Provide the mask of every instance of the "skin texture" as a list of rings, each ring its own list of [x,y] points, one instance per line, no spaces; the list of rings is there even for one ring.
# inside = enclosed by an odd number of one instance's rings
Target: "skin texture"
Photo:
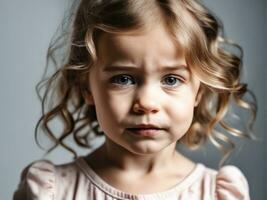
[[[114,34],[104,33],[97,42],[97,50],[98,60],[96,65],[92,67],[89,76],[89,91],[86,97],[87,104],[95,105],[99,124],[106,136],[106,142],[88,157],[88,162],[97,173],[107,182],[117,188],[132,193],[145,193],[161,191],[175,185],[190,173],[194,169],[195,164],[175,150],[176,143],[186,132],[192,123],[194,107],[198,104],[200,96],[198,92],[201,83],[191,72],[186,62],[182,51],[170,36],[167,28],[160,24],[143,33],[137,34]],[[128,130],[141,124],[152,124],[160,128],[155,135],[141,136]],[[148,184],[154,183],[160,181],[160,185],[149,188]]]

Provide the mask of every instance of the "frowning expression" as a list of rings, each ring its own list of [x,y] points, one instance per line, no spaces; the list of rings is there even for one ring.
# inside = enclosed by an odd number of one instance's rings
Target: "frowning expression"
[[[186,133],[190,126],[192,121],[194,108],[197,104],[197,97],[200,81],[191,73],[189,68],[186,63],[183,53],[171,37],[165,26],[159,25],[141,34],[117,34],[103,33],[97,42],[97,50],[98,60],[96,65],[91,68],[89,80],[91,95],[89,103],[95,104],[97,118],[101,128],[109,140],[118,145],[133,153],[140,154],[149,154],[157,152],[175,143]]]

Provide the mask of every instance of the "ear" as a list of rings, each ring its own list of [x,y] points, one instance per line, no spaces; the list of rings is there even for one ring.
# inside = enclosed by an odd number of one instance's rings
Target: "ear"
[[[200,85],[200,87],[196,96],[195,101],[194,107],[197,107],[202,98],[204,91],[202,87]]]
[[[86,103],[86,104],[90,105],[94,105],[94,101],[93,96],[90,90],[86,87],[82,87],[81,89],[81,93]]]

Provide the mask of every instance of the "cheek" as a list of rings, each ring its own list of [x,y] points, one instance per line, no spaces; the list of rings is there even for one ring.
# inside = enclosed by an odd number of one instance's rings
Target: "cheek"
[[[107,98],[102,99],[101,103],[98,106],[96,110],[97,114],[98,121],[102,130],[104,131],[107,136],[111,138],[118,134],[122,133],[123,129],[121,126],[122,123],[128,115],[130,107],[130,100],[126,99],[119,95],[115,95],[110,93],[108,93],[104,96]]]
[[[116,93],[117,92],[102,89],[103,92],[100,94],[98,96],[95,100],[96,110],[99,123],[104,127],[112,127],[114,128],[122,122],[129,113],[129,112],[131,108],[131,102],[132,100],[130,96]]]
[[[193,98],[189,98],[183,97],[185,98],[180,98],[179,100],[175,99],[169,102],[170,107],[169,107],[168,111],[171,118],[172,122],[174,128],[179,130],[180,134],[182,132],[186,132],[189,128],[192,122],[194,111],[194,103]]]
[[[130,95],[117,94],[110,92],[112,93],[109,93],[108,99],[110,110],[113,114],[113,118],[114,116],[118,121],[119,122],[123,121],[123,120],[129,113],[131,109],[131,105],[132,99]]]

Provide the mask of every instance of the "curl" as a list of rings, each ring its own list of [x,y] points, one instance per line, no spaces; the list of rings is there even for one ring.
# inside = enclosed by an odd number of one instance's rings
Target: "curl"
[[[204,94],[194,112],[194,118],[191,126],[180,142],[185,143],[189,148],[196,149],[208,140],[223,152],[224,156],[220,163],[221,166],[236,146],[230,137],[254,139],[252,132],[257,110],[257,103],[254,94],[247,89],[247,85],[241,82],[243,52],[241,47],[225,37],[222,24],[211,11],[197,1],[187,0],[178,0],[132,1],[123,0],[113,1],[104,1],[82,0],[73,4],[71,13],[65,26],[66,30],[58,37],[50,43],[47,55],[47,66],[45,71],[47,75],[47,68],[50,62],[54,67],[54,74],[48,78],[44,77],[37,87],[37,91],[42,103],[42,116],[38,122],[35,131],[35,140],[40,127],[55,144],[48,152],[50,152],[58,146],[62,146],[76,156],[75,151],[64,142],[69,136],[73,136],[75,143],[82,148],[91,148],[90,141],[94,138],[103,134],[99,128],[94,106],[87,105],[83,95],[88,89],[88,73],[97,60],[96,41],[103,32],[113,33],[142,32],[152,27],[160,21],[165,24],[174,40],[184,51],[187,63],[190,69],[201,81],[200,93]],[[227,114],[232,111],[228,108],[233,104],[249,112],[250,119],[245,131],[241,130],[226,122]],[[64,130],[58,134],[47,125],[58,118],[62,120]],[[245,95],[251,95],[252,101],[245,100]],[[234,52],[230,49],[235,49],[238,53]],[[42,89],[46,90],[42,96]]]

